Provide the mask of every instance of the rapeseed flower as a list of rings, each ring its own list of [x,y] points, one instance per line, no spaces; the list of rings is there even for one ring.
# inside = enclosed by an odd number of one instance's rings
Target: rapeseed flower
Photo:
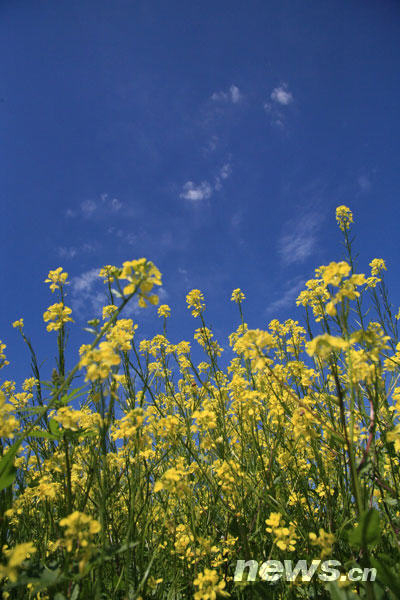
[[[346,205],[341,205],[336,208],[336,219],[339,225],[343,232],[349,229],[351,223],[353,223],[353,215],[350,209]]]
[[[63,285],[70,283],[67,281],[68,277],[68,273],[64,272],[62,267],[58,267],[57,269],[49,271],[47,279],[46,278],[45,283],[50,283],[50,289],[52,293],[57,289],[61,289]]]
[[[65,323],[69,322],[73,322],[73,320],[70,316],[72,312],[71,308],[64,305],[62,302],[51,305],[44,313],[43,318],[45,322],[51,321],[47,326],[47,331],[59,331],[63,327]]]

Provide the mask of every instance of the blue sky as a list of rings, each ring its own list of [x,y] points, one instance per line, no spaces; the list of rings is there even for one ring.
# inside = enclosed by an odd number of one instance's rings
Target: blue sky
[[[265,327],[271,318],[302,317],[295,305],[296,294],[316,266],[343,257],[333,212],[338,204],[350,205],[355,214],[355,231],[363,273],[373,256],[387,260],[394,304],[399,304],[399,196],[400,4],[393,0],[168,1],[110,0],[2,0],[0,7],[0,144],[1,260],[0,336],[7,344],[11,364],[8,376],[26,374],[29,362],[10,323],[23,315],[27,331],[47,366],[53,367],[54,335],[46,333],[42,313],[54,300],[43,282],[49,269],[62,265],[71,275],[68,299],[77,321],[70,338],[73,344],[88,340],[82,329],[102,299],[102,287],[95,276],[97,268],[144,256],[154,261],[164,275],[163,300],[172,306],[171,339],[192,338],[194,323],[185,306],[185,295],[191,288],[200,288],[207,298],[208,320],[221,340],[238,325],[235,310],[229,300],[232,289],[239,286],[246,292],[246,319],[251,327]],[[154,309],[135,315],[144,336],[159,326]]]

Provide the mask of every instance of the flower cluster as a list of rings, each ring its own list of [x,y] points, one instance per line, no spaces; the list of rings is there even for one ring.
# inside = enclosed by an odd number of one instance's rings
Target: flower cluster
[[[65,323],[70,322],[74,322],[70,315],[72,314],[72,309],[64,305],[65,304],[61,302],[52,305],[45,311],[43,315],[43,319],[45,322],[49,322],[47,326],[47,331],[59,331],[63,327]]]
[[[220,581],[217,571],[206,568],[203,573],[200,573],[194,581],[194,585],[198,588],[194,595],[194,600],[216,600],[217,596],[223,597],[227,597],[230,595],[225,591],[226,581]]]
[[[141,328],[140,311],[134,309],[135,321],[122,312],[135,295],[142,307],[158,302],[153,290],[161,284],[161,273],[145,258],[126,262],[119,268],[108,264],[99,272],[104,281],[104,305],[82,335],[93,336],[74,353],[70,346],[78,334],[70,335],[71,311],[63,302],[67,274],[60,268],[50,272],[47,282],[60,299],[44,313],[49,331],[58,331],[56,366],[52,373],[47,362],[36,356],[20,319],[13,324],[31,354],[32,372],[19,383],[8,378],[0,381],[0,532],[4,545],[0,562],[0,584],[4,597],[33,600],[56,598],[176,598],[212,600],[228,596],[240,600],[268,594],[281,600],[312,597],[329,600],[332,589],[338,597],[382,598],[399,596],[395,575],[400,565],[398,544],[400,471],[400,341],[397,309],[392,306],[384,279],[386,261],[376,257],[359,273],[348,231],[354,219],[349,208],[341,206],[336,215],[346,254],[317,268],[297,298],[297,317],[249,327],[243,314],[245,295],[238,287],[226,298],[236,304],[237,319],[227,339],[208,322],[203,293],[195,288],[187,294],[186,303],[193,316],[200,318],[192,339],[170,339],[170,306],[163,304],[157,310],[159,329]],[[380,566],[374,587],[346,582],[347,591],[316,581],[263,587],[266,582],[234,581],[234,564],[247,556],[287,559],[295,555],[308,560],[338,558],[348,565],[370,556]],[[6,345],[0,342],[0,367],[7,367]],[[77,362],[68,370],[75,353]]]
[[[138,291],[139,299],[139,306],[146,307],[147,303],[154,304],[158,304],[158,296],[150,293],[155,285],[161,286],[161,274],[157,267],[152,262],[143,258],[124,262],[121,271],[119,275],[119,279],[129,281],[124,287],[122,292],[126,295],[131,295]]]
[[[62,286],[70,283],[67,281],[68,277],[68,273],[63,271],[63,267],[58,267],[57,269],[49,271],[48,276],[44,283],[50,283],[50,289],[52,293],[56,290],[62,288]]]
[[[7,560],[7,565],[0,564],[0,580],[3,578],[7,578],[12,582],[16,582],[18,575],[18,568],[21,567],[25,560],[35,553],[36,550],[32,542],[27,542],[18,544],[12,548],[8,548],[7,546],[3,546],[2,551]]]
[[[81,357],[80,364],[80,368],[86,367],[86,373],[85,380],[89,381],[104,380],[109,376],[113,367],[117,367],[120,363],[120,355],[116,352],[115,347],[111,342],[104,341],[99,344],[98,348],[93,348],[90,346],[85,345],[80,348],[80,353]]]
[[[350,209],[346,205],[342,205],[336,208],[336,219],[339,226],[342,231],[347,231],[350,227],[351,223],[353,223],[353,215]]]
[[[188,309],[192,309],[192,316],[197,317],[205,311],[205,306],[204,297],[201,291],[197,289],[193,289],[187,294],[186,299]]]

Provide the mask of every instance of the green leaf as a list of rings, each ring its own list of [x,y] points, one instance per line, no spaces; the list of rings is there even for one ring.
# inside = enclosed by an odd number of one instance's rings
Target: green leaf
[[[54,570],[48,569],[46,566],[40,576],[40,582],[41,584],[49,587],[59,582],[61,573],[60,569],[58,568]]]
[[[328,589],[332,600],[355,600],[359,598],[359,597],[349,591],[339,587],[337,581],[328,583]]]
[[[36,407],[32,407],[18,408],[18,413],[25,413],[34,414],[43,413],[43,406],[34,406]]]
[[[96,430],[90,429],[84,430],[86,429],[80,429],[79,431],[75,432],[73,432],[77,434],[76,438],[77,437],[82,438],[87,438],[94,437],[98,435],[98,433]]]
[[[372,472],[372,471],[374,467],[372,461],[368,458],[362,465],[360,469],[361,460],[360,459],[358,466],[357,464],[357,469],[359,476],[368,474],[368,473]]]
[[[351,517],[343,522],[340,527],[336,534],[338,538],[340,537],[346,541],[348,541],[348,537],[349,531],[353,530],[352,529],[352,522],[354,521],[353,517]]]
[[[12,485],[16,475],[16,470],[13,463],[16,454],[23,441],[23,437],[21,439],[15,442],[6,452],[2,457],[0,461],[0,491]]]
[[[69,394],[62,396],[62,403],[65,404],[69,403],[71,400],[79,397],[84,395],[86,390],[87,390],[87,385],[85,385],[81,387],[71,391]]]
[[[390,558],[384,555],[380,555],[379,557],[372,557],[371,562],[372,566],[377,569],[378,578],[393,592],[395,598],[400,598],[400,580],[393,572],[389,567],[387,563],[390,563]]]
[[[385,497],[385,502],[390,506],[397,506],[398,504],[398,500],[394,498],[387,497],[386,499]]]
[[[9,470],[4,471],[2,475],[0,477],[0,491],[10,486],[11,486],[15,479],[17,471],[14,465],[10,465],[8,469]]]
[[[58,424],[58,422],[53,419],[50,419],[49,422],[49,429],[52,435],[58,438],[62,435],[62,432]]]
[[[373,585],[373,589],[375,596],[375,600],[385,600],[387,599],[387,595],[385,591],[382,587],[375,583]]]
[[[348,537],[350,544],[358,548],[364,547],[370,545],[376,545],[380,539],[380,531],[379,514],[377,510],[373,509],[370,509],[361,514],[360,521],[357,527],[349,532]]]
[[[55,440],[58,438],[49,432],[45,430],[33,430],[29,433],[28,437],[47,438],[45,439]]]

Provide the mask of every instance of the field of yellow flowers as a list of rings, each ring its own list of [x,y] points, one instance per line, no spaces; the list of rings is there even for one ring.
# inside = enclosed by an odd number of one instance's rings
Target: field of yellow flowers
[[[76,366],[68,373],[65,367],[66,341],[74,316],[65,302],[69,275],[58,267],[46,279],[55,302],[43,314],[48,332],[54,332],[58,359],[50,382],[41,380],[37,358],[21,319],[14,323],[31,355],[32,373],[21,384],[2,378],[0,390],[0,584],[4,599],[212,600],[225,598],[396,599],[400,598],[400,513],[399,498],[400,406],[398,318],[384,281],[385,261],[373,258],[368,274],[358,272],[353,256],[351,233],[353,216],[349,208],[340,205],[335,214],[346,252],[343,260],[319,267],[296,301],[304,308],[304,322],[272,320],[265,329],[248,330],[245,320],[245,294],[237,288],[230,299],[238,306],[238,322],[229,338],[232,357],[227,368],[219,366],[222,348],[208,326],[204,295],[196,288],[187,294],[187,305],[195,320],[194,340],[172,344],[167,337],[169,306],[158,306],[161,333],[138,344],[134,336],[138,325],[123,316],[124,306],[136,296],[140,306],[157,305],[161,274],[154,264],[144,258],[125,262],[122,267],[104,266],[99,273],[108,291],[109,304],[103,307],[103,319],[88,322],[93,341],[76,352]],[[240,581],[235,576],[237,561],[329,560],[339,560],[342,574],[355,567],[376,569],[376,581],[278,580],[271,584],[261,572],[251,579],[247,568]],[[193,343],[202,348],[203,361],[195,365],[190,351]],[[7,374],[6,345],[0,341],[0,368]]]

